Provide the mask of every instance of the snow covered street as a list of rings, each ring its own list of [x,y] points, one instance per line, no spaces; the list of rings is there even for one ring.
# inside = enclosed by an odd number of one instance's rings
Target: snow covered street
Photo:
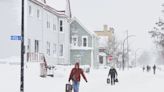
[[[116,85],[112,86],[111,85],[106,83],[107,76],[108,72],[108,69],[104,69],[92,70],[89,74],[85,73],[88,79],[88,83],[87,83],[82,79],[81,78],[80,88],[80,92],[126,92],[163,92],[164,78],[164,71],[161,71],[157,70],[157,74],[155,75],[154,76],[152,71],[148,72],[143,72],[141,68],[134,68],[136,69],[131,69],[123,71],[117,69],[118,73],[118,77],[119,81]],[[24,83],[25,88],[25,92],[65,92],[65,85],[68,81],[70,70],[73,66],[57,66],[56,68],[54,77],[50,77],[48,76],[45,78],[40,77],[40,67],[38,63],[29,63],[31,64],[26,64],[25,69],[25,85]],[[20,80],[20,69],[19,65],[1,64],[0,65],[0,70],[1,74],[0,79],[0,91],[7,92],[19,92]]]
[[[1,13],[0,20],[0,84],[0,92],[66,92],[70,91],[83,92],[164,92],[164,0],[0,0],[0,9]]]

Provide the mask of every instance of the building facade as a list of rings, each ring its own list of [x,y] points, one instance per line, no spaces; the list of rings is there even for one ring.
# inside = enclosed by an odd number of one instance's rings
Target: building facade
[[[71,16],[69,0],[64,0],[67,2],[66,9],[67,10],[57,10],[50,6],[46,3],[46,0],[25,0],[25,4],[24,9],[25,12],[24,17],[24,28],[25,26],[24,32],[25,38],[24,36],[25,44],[25,61],[30,62],[37,62],[43,60],[43,57],[45,57],[48,64],[70,64],[70,42],[69,44],[70,29],[69,20],[70,22]],[[11,56],[16,56],[20,59],[20,51],[21,41],[12,41],[11,38],[13,35],[16,36],[20,36],[21,34],[21,0],[16,0],[16,3],[15,1],[6,0],[1,2],[6,6],[0,6],[4,9],[6,9],[3,16],[3,21],[0,22],[0,24],[1,24],[7,27],[0,27],[1,30],[5,30],[0,32],[0,34],[2,33],[3,34],[3,38],[1,42],[4,46],[1,46],[1,51],[3,51],[3,47],[7,47],[5,48],[11,51],[3,55],[1,53],[0,58],[7,58]]]
[[[80,22],[77,18],[73,18],[70,25],[70,37],[71,49],[70,54],[71,54],[70,58],[71,64],[74,64],[76,62],[80,62],[81,65],[87,65],[91,66],[96,67],[96,66],[98,62],[98,53],[97,40],[97,36],[93,33],[85,28]]]
[[[25,40],[27,47],[26,52],[27,50],[27,61],[39,61],[43,55],[44,57],[45,55],[46,61],[50,64],[69,64],[69,52],[70,54],[69,47],[69,23],[70,17],[65,14],[65,11],[58,11],[46,4],[44,0],[43,1],[32,0],[28,0],[26,5],[26,16],[27,20],[26,31]]]
[[[108,28],[108,26],[106,25],[104,25],[103,30],[95,31],[95,34],[97,34],[98,38],[99,43],[98,41],[99,53],[99,65],[101,66],[102,64],[102,66],[106,65],[110,62],[109,57],[110,52],[109,52],[108,48],[109,49],[113,40],[114,33],[114,29],[112,28]]]

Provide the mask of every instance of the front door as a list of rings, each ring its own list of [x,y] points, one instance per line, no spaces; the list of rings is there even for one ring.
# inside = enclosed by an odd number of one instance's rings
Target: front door
[[[103,62],[103,56],[99,56],[99,64],[103,64],[104,60]]]

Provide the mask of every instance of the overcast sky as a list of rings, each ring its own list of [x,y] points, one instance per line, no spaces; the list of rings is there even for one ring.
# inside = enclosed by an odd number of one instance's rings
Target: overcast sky
[[[126,35],[126,30],[128,30],[130,35],[136,35],[136,37],[130,38],[129,39],[132,48],[133,47],[135,49],[139,48],[150,49],[152,46],[151,42],[150,35],[148,35],[147,31],[152,29],[156,20],[157,21],[160,16],[162,16],[161,10],[164,9],[164,8],[161,6],[164,1],[162,0],[70,0],[71,4],[72,15],[77,17],[82,23],[85,26],[90,30],[94,31],[95,30],[100,30],[102,29],[104,24],[106,24],[114,28],[115,30],[116,35],[121,39],[124,39]]]

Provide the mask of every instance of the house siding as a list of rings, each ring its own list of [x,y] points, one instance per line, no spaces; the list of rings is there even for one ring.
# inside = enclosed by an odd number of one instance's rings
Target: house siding
[[[51,12],[44,8],[30,1],[28,1],[27,9],[29,5],[31,5],[33,9],[34,14],[33,12],[32,16],[29,15],[27,21],[28,19],[27,27],[27,31],[30,31],[28,32],[27,33],[27,37],[33,40],[34,41],[35,39],[40,41],[39,45],[40,49],[39,53],[43,53],[45,55],[48,64],[54,64],[52,65],[59,64],[68,64],[70,63],[69,58],[70,51],[69,46],[69,26],[68,19],[64,17],[63,17]],[[64,21],[63,22],[63,32],[60,32],[60,20]],[[61,56],[59,55],[60,49],[60,45],[63,45],[63,55]],[[56,55],[53,54],[53,44],[56,44]],[[47,41],[50,45],[50,52],[48,55],[47,50]],[[41,14],[40,18],[37,18],[37,9],[39,9]],[[56,28],[54,31],[53,27],[53,25],[54,23]],[[47,28],[47,22],[49,23]],[[34,46],[35,45],[31,46],[34,47]],[[33,49],[32,51],[34,51]]]
[[[78,35],[78,46],[82,46],[82,36],[87,36],[88,38],[88,47],[92,47],[92,36],[83,28],[75,21],[73,21],[70,26],[71,28],[71,35]],[[70,39],[71,39],[71,38],[70,37]]]
[[[83,65],[91,65],[91,50],[71,50],[71,64],[76,64],[74,63],[78,61],[76,61],[79,56],[80,58],[80,64]]]
[[[30,53],[39,54],[41,53],[45,55],[48,64],[67,64],[71,63],[69,62],[70,58],[69,59],[70,54],[69,39],[70,32],[69,25],[70,27],[68,20],[70,19],[63,13],[64,14],[59,14],[54,8],[54,10],[46,5],[43,4],[36,0],[26,0],[24,8],[25,8],[24,21],[24,31],[25,57],[25,61],[31,61],[27,59],[29,58],[27,57],[32,56],[28,54]],[[19,41],[11,40],[11,35],[16,35],[21,36],[21,0],[12,1],[10,0],[3,0],[0,4],[0,10],[3,11],[0,18],[1,19],[0,24],[2,25],[0,28],[0,34],[1,38],[0,40],[1,44],[0,49],[1,53],[0,54],[0,58],[8,58],[12,56],[16,56],[20,58],[21,43],[20,39]],[[64,48],[63,57],[59,57],[59,45],[63,43]],[[64,32],[62,33],[59,32],[59,19],[61,19],[64,21],[63,24],[63,28]],[[35,40],[39,41],[39,49],[38,53],[37,50],[35,53],[36,48],[35,46],[36,42]],[[47,54],[47,42],[51,43],[50,44],[50,54]],[[56,55],[53,55],[53,44],[56,44]],[[50,23],[50,28],[47,28],[47,16]],[[32,14],[30,16],[29,11],[29,6],[31,6],[32,10]],[[57,30],[53,30],[53,24],[55,24]],[[30,51],[29,48],[29,39],[31,44],[30,47]],[[37,14],[37,13],[39,9],[39,18]],[[7,49],[10,52],[6,52]]]
[[[75,19],[75,20],[71,22],[70,27],[70,37],[71,49],[71,53],[70,51],[71,55],[70,58],[71,64],[74,64],[76,62],[80,62],[81,65],[88,65],[94,68],[96,68],[96,67],[98,63],[97,57],[98,53],[98,48],[96,47],[97,43],[97,37],[86,29]],[[78,45],[76,46],[75,47],[72,43],[72,36],[78,37]],[[86,47],[82,46],[82,39],[83,37],[87,37],[88,41],[88,45]]]

